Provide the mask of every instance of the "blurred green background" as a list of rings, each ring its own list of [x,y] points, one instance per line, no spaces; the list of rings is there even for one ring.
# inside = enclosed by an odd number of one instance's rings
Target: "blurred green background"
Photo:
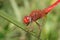
[[[57,5],[54,9],[49,12],[49,14],[48,14],[44,17],[41,19],[37,20],[37,22],[41,25],[42,29],[41,32],[41,36],[39,32],[40,32],[38,27],[36,23],[32,22],[34,23],[32,23],[29,25],[30,27],[28,29],[27,27],[23,22],[23,17],[30,14],[31,12],[32,11],[37,9],[44,10],[42,9],[46,8],[51,5],[58,0],[0,0],[0,40],[41,40],[39,39],[44,40],[60,40],[60,4]],[[30,30],[33,29],[33,31],[31,32],[28,31],[27,33],[26,30]],[[30,26],[30,25],[32,25],[32,27]],[[39,37],[39,35],[40,35],[40,36]]]

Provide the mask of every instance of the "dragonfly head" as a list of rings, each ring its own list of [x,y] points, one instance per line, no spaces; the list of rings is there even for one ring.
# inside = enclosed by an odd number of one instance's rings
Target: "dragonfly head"
[[[24,24],[28,25],[31,21],[31,17],[29,16],[25,16],[23,20]]]

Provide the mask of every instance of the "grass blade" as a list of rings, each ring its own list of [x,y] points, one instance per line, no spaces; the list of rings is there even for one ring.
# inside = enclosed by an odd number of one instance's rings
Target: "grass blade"
[[[3,18],[12,23],[26,32],[28,32],[28,31],[26,31],[25,25],[23,26],[23,24],[16,21],[16,20],[13,19],[13,18],[5,13],[4,11],[0,10],[0,15]],[[38,37],[35,35],[35,33],[32,32],[29,32],[30,34],[33,35],[34,37]],[[23,26],[23,27],[22,26]]]

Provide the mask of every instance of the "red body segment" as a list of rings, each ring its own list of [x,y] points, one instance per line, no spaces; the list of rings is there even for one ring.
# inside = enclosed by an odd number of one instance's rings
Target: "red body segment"
[[[46,11],[44,12],[47,13],[51,11],[60,1],[60,0],[57,1],[53,4],[47,8],[46,8],[42,11]]]
[[[59,1],[60,3],[60,0],[58,0]]]
[[[50,12],[60,1],[60,0],[57,1],[52,5],[47,8],[46,8],[42,10],[36,10],[32,11],[30,15],[25,18],[24,16],[24,22],[25,24],[29,24],[30,22],[35,21],[43,17],[49,13],[47,12]],[[27,18],[28,18],[28,19],[27,20]]]
[[[30,15],[28,16],[30,16],[32,21],[35,21],[41,17],[41,15],[42,11],[40,10],[35,10],[33,11],[32,11]]]

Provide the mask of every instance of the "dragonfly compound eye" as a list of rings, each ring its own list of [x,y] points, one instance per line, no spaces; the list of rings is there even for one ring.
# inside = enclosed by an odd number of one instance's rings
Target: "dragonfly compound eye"
[[[25,16],[23,20],[23,21],[25,24],[29,24],[31,22],[31,18],[29,16]]]

